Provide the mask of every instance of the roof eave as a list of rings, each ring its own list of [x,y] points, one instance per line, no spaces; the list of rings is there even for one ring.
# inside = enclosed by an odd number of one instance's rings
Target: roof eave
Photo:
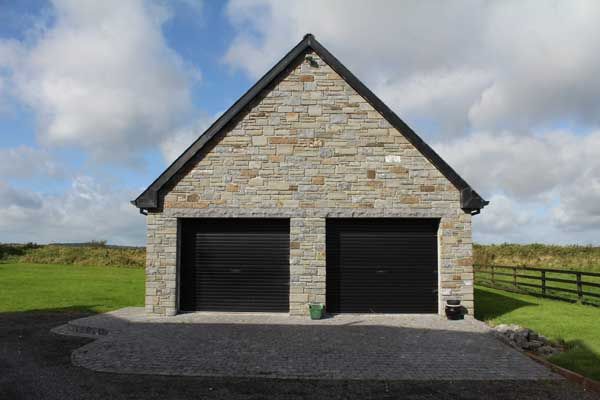
[[[468,187],[461,190],[461,207],[464,211],[475,215],[479,213],[481,209],[482,209],[489,204],[489,201],[484,200],[477,192],[470,187]]]
[[[158,193],[152,190],[148,189],[142,193],[139,197],[131,201],[131,205],[132,204],[141,209],[153,209],[158,207]]]

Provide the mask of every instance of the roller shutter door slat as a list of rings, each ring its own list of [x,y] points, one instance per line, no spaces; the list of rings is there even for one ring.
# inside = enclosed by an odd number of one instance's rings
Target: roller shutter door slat
[[[184,311],[212,311],[289,312],[289,219],[220,219],[186,219],[182,221],[181,293],[180,308]]]
[[[327,311],[334,313],[436,313],[438,299],[437,288],[438,284],[437,269],[438,260],[437,247],[437,234],[439,219],[409,219],[389,218],[383,219],[355,218],[353,219],[329,219],[327,223],[326,250],[327,256],[326,293]]]

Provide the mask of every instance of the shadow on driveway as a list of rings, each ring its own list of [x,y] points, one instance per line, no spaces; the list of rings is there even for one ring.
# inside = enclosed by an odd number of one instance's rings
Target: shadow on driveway
[[[476,320],[448,321],[435,315],[340,315],[327,320],[311,321],[305,317],[293,317],[277,314],[194,313],[168,317],[149,316],[141,308],[130,307],[89,318],[73,321],[66,327],[76,334],[98,331],[102,333],[98,340],[74,351],[72,358],[73,364],[102,372],[197,376],[209,376],[292,379],[386,380],[452,380],[458,378],[466,380],[534,380],[559,378],[544,367],[492,337],[487,326]]]
[[[595,399],[599,397],[563,380],[545,381],[402,381],[380,380],[305,380],[295,379],[178,377],[100,373],[73,366],[70,360],[70,352],[92,341],[91,339],[63,336],[50,333],[50,329],[74,319],[91,315],[85,311],[66,311],[11,313],[0,314],[0,398],[8,400],[17,399],[182,399],[196,398],[217,399],[261,399],[266,398],[289,399],[339,399],[400,398],[423,399]]]

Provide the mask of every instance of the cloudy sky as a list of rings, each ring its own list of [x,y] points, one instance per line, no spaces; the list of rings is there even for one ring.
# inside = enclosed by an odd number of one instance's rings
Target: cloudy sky
[[[369,1],[322,1],[234,0],[226,1],[167,0],[55,0],[0,1],[0,242],[49,242],[101,240],[119,244],[144,244],[144,219],[130,203],[166,166],[306,33],[311,32],[444,157],[491,205],[474,219],[474,239],[479,242],[531,242],[600,244],[600,2],[594,1]]]

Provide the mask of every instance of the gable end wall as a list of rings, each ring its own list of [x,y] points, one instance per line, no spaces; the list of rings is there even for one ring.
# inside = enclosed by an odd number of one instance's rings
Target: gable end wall
[[[417,217],[440,218],[439,242],[440,314],[445,299],[459,297],[471,314],[473,310],[471,216],[460,209],[460,193],[428,160],[360,96],[334,71],[314,53],[309,55],[320,65],[315,68],[303,57],[289,75],[263,93],[263,97],[233,126],[220,135],[197,162],[180,173],[175,182],[160,198],[161,210],[149,212],[147,224],[146,308],[148,312],[171,315],[177,312],[177,262],[178,218],[203,217],[290,217],[290,314],[307,314],[307,302],[325,302],[325,219],[339,217]]]

